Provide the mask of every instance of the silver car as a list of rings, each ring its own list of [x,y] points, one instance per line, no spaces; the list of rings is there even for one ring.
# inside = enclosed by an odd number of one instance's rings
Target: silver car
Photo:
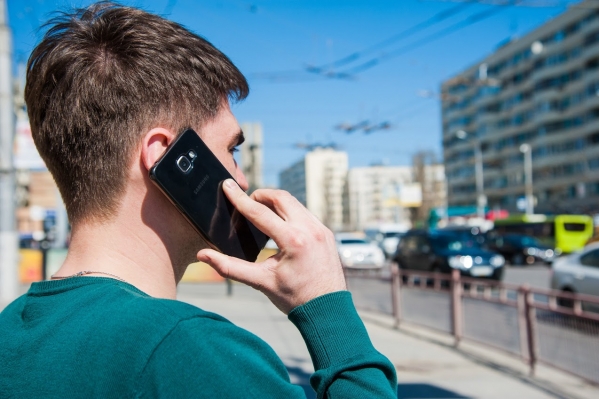
[[[337,248],[343,267],[365,269],[378,269],[383,267],[385,263],[385,255],[378,245],[364,238],[347,234],[340,234],[336,236]]]
[[[587,246],[579,252],[558,258],[552,262],[552,270],[551,287],[554,289],[574,293],[593,295],[599,296],[599,243],[594,243]]]

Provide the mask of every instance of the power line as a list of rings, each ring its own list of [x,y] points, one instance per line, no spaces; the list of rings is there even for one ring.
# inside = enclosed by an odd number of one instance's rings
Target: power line
[[[400,127],[399,122],[406,120],[411,118],[419,113],[431,104],[429,101],[420,103],[411,101],[411,102],[402,107],[401,111],[393,116],[387,118],[383,121],[378,123],[373,123],[369,120],[363,120],[353,124],[346,122],[341,123],[335,126],[335,130],[340,130],[345,133],[350,134],[354,132],[361,131],[365,134],[370,134],[376,131],[387,131],[396,130]],[[391,124],[390,120],[395,121]],[[388,114],[392,112],[384,112]]]
[[[434,15],[430,18],[394,35],[363,50],[355,52],[347,56],[330,63],[317,66],[309,66],[305,68],[309,72],[321,74],[326,72],[328,69],[343,66],[353,62],[362,57],[384,47],[411,36],[425,29],[435,25],[453,16],[463,10],[472,5],[472,0],[467,0],[464,3],[442,11]]]
[[[530,8],[539,7],[556,7],[567,6],[575,3],[579,0],[524,0],[518,3],[517,6],[522,7],[532,7]],[[445,2],[460,3],[471,2],[473,1],[479,4],[491,5],[496,6],[511,6],[510,1],[508,0],[427,0],[430,2]]]
[[[362,50],[349,55],[337,61],[319,66],[308,66],[303,70],[297,70],[274,72],[257,73],[249,74],[249,78],[268,80],[279,83],[284,82],[313,81],[313,79],[307,79],[302,73],[306,71],[310,72],[314,75],[319,75],[326,79],[356,80],[356,76],[342,72],[335,72],[327,69],[334,67],[343,66],[355,61],[365,55],[398,41],[409,37],[416,33],[440,23],[470,6],[471,4],[461,4],[449,9],[441,11],[430,18],[415,25],[391,37]],[[465,3],[473,2],[476,0],[465,0]]]
[[[508,6],[518,5],[524,0],[503,0],[494,5],[500,5],[505,7],[494,7],[471,15],[461,21],[414,42],[377,57],[372,58],[364,63],[337,72],[332,70],[326,70],[327,67],[336,63],[349,63],[349,59],[354,57],[355,54],[360,54],[369,52],[374,48],[388,42],[394,38],[390,38],[376,44],[365,50],[343,58],[333,63],[318,67],[308,67],[307,70],[317,76],[327,79],[354,80],[357,78],[356,74],[363,72],[389,60],[425,45],[431,42],[481,21],[501,12]],[[280,72],[253,74],[249,76],[259,79],[267,79],[275,82],[304,81],[308,80],[305,75],[302,76],[301,71],[284,71]],[[454,7],[436,15],[395,36],[403,35],[410,30],[425,24],[430,24],[426,27],[429,28],[460,11]],[[430,22],[436,18],[443,18],[435,23]],[[458,6],[465,8],[468,4],[463,4]],[[420,30],[426,29],[424,28],[417,28]]]
[[[363,72],[391,59],[403,54],[409,51],[414,50],[436,40],[444,37],[449,34],[467,27],[483,20],[503,11],[505,7],[496,7],[471,15],[464,20],[425,37],[419,40],[378,57],[373,58],[359,65],[347,69],[340,72],[341,76],[354,75]],[[519,1],[517,0],[512,0],[513,5]],[[334,74],[329,74],[330,77],[334,77]]]

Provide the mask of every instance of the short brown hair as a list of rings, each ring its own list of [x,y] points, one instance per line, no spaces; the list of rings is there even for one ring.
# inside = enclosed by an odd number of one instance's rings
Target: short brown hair
[[[138,9],[104,2],[68,13],[64,13],[48,22],[48,29],[39,45],[35,48],[28,61],[25,96],[34,142],[61,192],[71,223],[86,219],[105,220],[115,214],[125,188],[132,152],[138,146],[143,131],[158,125],[178,131],[189,126],[198,128],[217,113],[225,99],[242,100],[250,92],[246,79],[227,57],[208,42],[176,23]]]

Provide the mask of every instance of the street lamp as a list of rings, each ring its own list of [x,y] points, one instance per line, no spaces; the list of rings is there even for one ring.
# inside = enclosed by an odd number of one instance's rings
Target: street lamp
[[[476,139],[474,141],[475,169],[476,190],[477,196],[477,217],[484,219],[485,215],[485,208],[487,204],[487,199],[484,193],[483,166],[481,145],[480,140]],[[456,133],[456,137],[461,140],[465,140],[469,134],[463,130],[458,130]]]
[[[530,215],[534,213],[533,193],[532,168],[532,155],[531,146],[526,143],[521,145],[519,149],[524,155],[524,162],[525,184],[526,213]]]

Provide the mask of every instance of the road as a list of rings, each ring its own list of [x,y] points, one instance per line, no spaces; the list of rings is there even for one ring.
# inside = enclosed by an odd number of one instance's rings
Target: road
[[[550,267],[542,264],[529,265],[531,266],[518,267],[506,266],[503,281],[504,283],[521,285],[524,284],[528,284],[532,287],[536,288],[549,289],[550,287]]]

